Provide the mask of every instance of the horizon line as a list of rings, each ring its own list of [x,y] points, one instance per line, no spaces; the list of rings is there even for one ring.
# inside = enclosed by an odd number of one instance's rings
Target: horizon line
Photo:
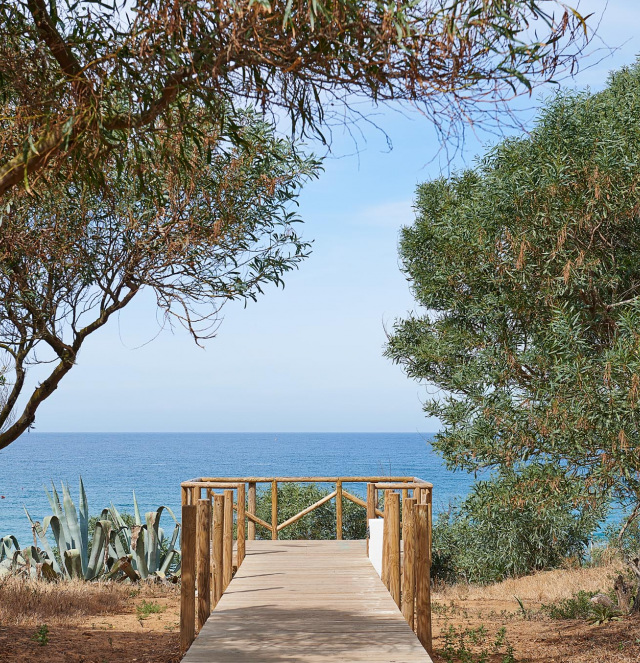
[[[271,435],[286,434],[407,434],[430,435],[435,434],[440,431],[395,431],[391,430],[385,431],[342,431],[338,430],[334,431],[302,431],[298,430],[294,431],[285,431],[281,430],[267,431],[177,431],[179,430],[171,431],[47,431],[33,430],[24,432],[21,436],[32,434],[191,434],[195,435],[210,434],[267,434]]]

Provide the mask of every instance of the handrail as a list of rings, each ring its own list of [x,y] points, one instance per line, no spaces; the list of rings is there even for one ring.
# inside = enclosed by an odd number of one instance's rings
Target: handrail
[[[344,498],[366,509],[367,523],[379,517],[384,519],[382,579],[398,606],[427,651],[431,652],[431,619],[430,586],[432,498],[433,484],[416,477],[400,476],[342,477],[205,477],[195,478],[181,483],[182,507],[182,574],[180,626],[182,651],[186,651],[195,638],[196,628],[201,628],[233,577],[233,525],[236,512],[236,568],[240,567],[245,556],[245,540],[256,539],[256,523],[268,531],[275,541],[280,532],[327,502],[336,499],[336,539],[343,539],[343,519],[342,506]],[[282,522],[278,523],[278,483],[333,483],[336,489]],[[257,484],[271,484],[271,524],[257,516]],[[366,500],[344,489],[344,484],[366,483]],[[380,508],[380,491],[384,491],[384,507]],[[198,593],[198,610],[195,609],[196,586]],[[404,544],[404,556],[401,552],[401,533]]]

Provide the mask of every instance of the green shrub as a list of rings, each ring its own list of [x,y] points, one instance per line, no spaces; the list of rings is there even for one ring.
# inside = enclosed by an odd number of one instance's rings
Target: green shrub
[[[136,610],[137,616],[139,620],[144,620],[152,614],[158,614],[163,612],[166,610],[166,606],[163,606],[154,601],[149,601],[143,600],[142,603],[136,606]]]
[[[31,637],[32,640],[36,642],[41,646],[46,646],[49,641],[49,629],[47,624],[42,624],[35,632]]]
[[[579,486],[562,475],[561,470],[548,466],[530,465],[520,468],[518,472],[505,470],[491,480],[476,482],[467,498],[440,515],[434,524],[432,577],[448,582],[461,581],[487,583],[540,570],[560,567],[569,558],[585,559],[588,538],[605,515],[603,509],[583,507],[579,509],[570,507],[580,490]]]
[[[541,607],[542,612],[546,614],[552,619],[588,619],[592,617],[594,613],[591,598],[597,594],[597,592],[580,591],[572,597],[567,599],[562,599],[550,604],[543,604]]]
[[[279,531],[279,538],[285,540],[336,539],[336,510],[335,499],[325,503],[295,523]],[[278,520],[280,524],[322,498],[331,492],[314,484],[290,483],[281,483],[278,487]],[[366,539],[366,510],[343,497],[343,539]],[[271,522],[271,488],[257,494],[256,515],[267,522]],[[256,537],[271,539],[271,532],[256,524]]]
[[[482,625],[476,628],[458,629],[452,625],[442,631],[442,638],[444,642],[444,647],[439,653],[446,663],[487,663],[498,659],[502,663],[515,663],[514,652],[513,648],[506,638],[506,631],[504,627],[500,629],[494,638],[490,638],[486,628]],[[496,655],[501,657],[496,659]]]

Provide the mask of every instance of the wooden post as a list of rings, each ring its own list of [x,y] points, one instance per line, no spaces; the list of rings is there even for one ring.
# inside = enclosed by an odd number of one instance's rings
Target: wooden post
[[[432,493],[432,489],[428,489],[426,497],[426,502],[428,506],[428,530],[427,528],[428,536],[427,551],[428,557],[429,569],[431,569],[432,559]]]
[[[224,570],[223,554],[224,546],[223,542],[224,522],[224,496],[220,494],[214,494],[213,519],[213,556],[214,578],[213,588],[214,600],[214,606],[219,602],[224,590]]]
[[[389,501],[388,497],[391,491],[387,490],[384,492],[385,498],[384,508],[383,527],[383,538],[382,555],[381,580],[389,590],[389,540],[390,536],[389,531],[389,518],[388,505]]]
[[[210,545],[211,523],[211,504],[209,499],[199,499],[197,506],[197,574],[198,604],[197,627],[199,631],[208,618],[211,612],[211,568]]]
[[[250,482],[248,492],[248,514],[256,515],[257,502],[256,491],[256,482]],[[255,527],[255,523],[249,519],[248,524],[248,540],[255,540],[256,533]]]
[[[430,571],[428,545],[429,513],[429,504],[417,504],[414,509],[415,562],[416,580],[416,635],[428,653],[432,653],[431,598],[430,593]]]
[[[277,541],[278,537],[278,531],[277,527],[278,523],[278,494],[277,481],[273,480],[272,483],[271,495],[272,507],[272,516],[271,520],[272,524],[272,539]]]
[[[223,592],[227,587],[232,579],[233,571],[233,512],[234,492],[231,488],[224,491],[224,509],[223,532]]]
[[[371,519],[375,519],[376,499],[376,492],[375,487],[373,483],[367,483],[367,509],[366,513],[367,521]]]
[[[199,499],[200,499],[201,495],[200,487],[192,487],[191,490],[191,495],[190,504],[196,506]]]
[[[416,503],[416,498],[408,498],[403,501],[403,516],[402,523],[404,552],[403,559],[402,586],[402,613],[409,625],[414,629],[415,574],[415,551],[414,528],[414,506]]]
[[[245,544],[246,526],[245,507],[246,509],[245,483],[239,483],[237,490],[237,566],[240,567],[245,557],[246,549]]]
[[[387,556],[388,564],[388,584],[390,593],[399,608],[401,604],[400,553],[400,494],[391,490],[387,497],[389,501],[387,513],[389,520],[388,532],[389,536],[389,540]]]
[[[343,506],[342,485],[342,481],[336,481],[336,540],[342,540],[343,536]]]
[[[189,504],[189,500],[190,492],[189,488],[185,487],[181,487],[181,505],[184,505]]]
[[[368,534],[369,534],[369,521],[376,518],[376,491],[375,487],[373,483],[367,483],[366,518],[367,519],[366,526],[366,530]],[[369,553],[369,535],[367,537],[367,556]]]
[[[186,652],[195,638],[195,561],[197,506],[184,504],[182,508],[181,553],[181,591],[180,614],[180,643],[182,653]]]

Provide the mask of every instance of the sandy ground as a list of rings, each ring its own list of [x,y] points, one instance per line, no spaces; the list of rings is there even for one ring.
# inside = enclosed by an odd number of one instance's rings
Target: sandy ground
[[[502,663],[510,643],[516,661],[550,663],[637,663],[640,659],[640,618],[627,618],[597,626],[583,621],[551,620],[540,613],[540,604],[568,596],[578,590],[606,589],[617,569],[613,568],[548,572],[483,588],[460,586],[447,588],[434,594],[434,660],[438,663],[461,660],[444,654],[447,632],[452,645],[459,649],[461,632],[472,630],[476,633],[464,637],[465,648],[473,654],[471,658],[462,659],[464,663],[487,662]],[[0,663],[61,663],[176,663],[180,660],[178,640],[179,618],[179,592],[176,586],[152,586],[139,589],[95,587],[88,591],[82,587],[76,588],[74,596],[68,597],[61,588],[46,588],[46,595],[38,594],[41,590],[30,586],[14,587],[8,596],[0,585]],[[46,644],[41,645],[33,638],[38,628],[45,622],[49,630]],[[139,611],[144,601],[157,605],[161,611],[141,618]],[[495,651],[491,648],[501,629],[505,629],[504,641]],[[522,599],[526,612],[524,617],[514,596]],[[487,659],[480,658],[483,648],[490,653]],[[31,603],[38,606],[40,613],[35,615]]]

